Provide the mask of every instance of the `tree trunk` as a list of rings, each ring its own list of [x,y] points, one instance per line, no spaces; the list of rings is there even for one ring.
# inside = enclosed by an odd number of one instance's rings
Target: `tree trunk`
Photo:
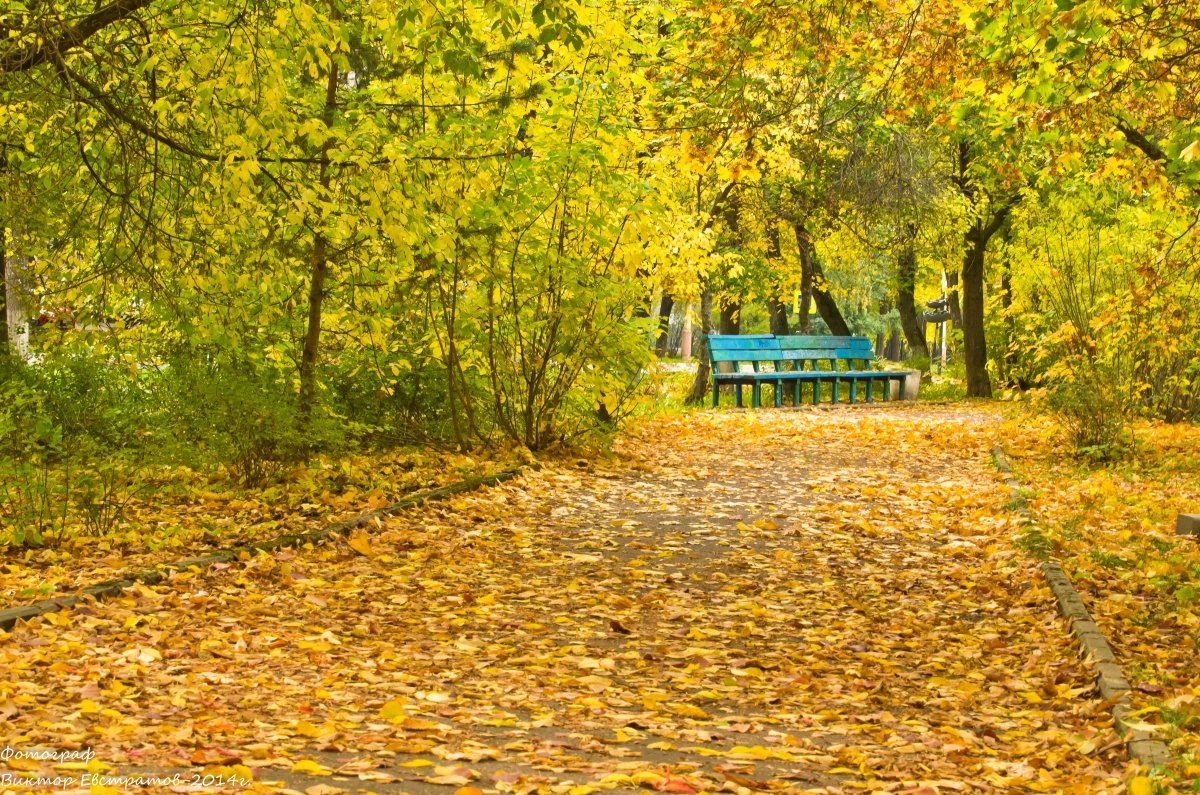
[[[741,297],[735,298],[721,299],[719,309],[720,314],[719,325],[719,333],[723,335],[735,335],[740,334],[740,323]],[[740,198],[738,194],[732,192],[724,203],[722,215],[729,233],[737,240],[741,241],[740,226]]]
[[[981,222],[976,222],[967,233],[967,245],[962,267],[963,298],[962,311],[962,326],[968,397],[991,397],[992,393],[990,381],[987,371],[987,351],[984,324],[984,265],[987,240]]]
[[[963,313],[960,307],[959,294],[959,272],[955,270],[945,270],[947,305],[951,318],[951,328],[961,329],[963,322]]]
[[[885,345],[884,357],[892,361],[900,361],[903,356],[903,345],[900,333],[893,329],[889,334],[888,339]]]
[[[310,263],[310,288],[308,296],[307,324],[300,365],[300,390],[299,397],[302,418],[309,419],[315,401],[316,391],[316,365],[319,357],[324,286],[328,271],[327,241],[323,233],[318,232],[315,236]]]
[[[722,302],[720,308],[719,333],[723,335],[735,335],[740,334],[740,314],[741,306],[740,302],[736,303],[730,302]]]
[[[769,314],[769,325],[771,333],[778,336],[785,336],[790,333],[787,315],[787,307],[786,303],[778,299],[769,299],[767,302]]]
[[[670,319],[674,304],[673,298],[668,294],[664,292],[660,302],[659,313],[658,331],[655,343],[655,353],[660,357],[666,357],[669,332]]]
[[[1013,345],[1016,334],[1016,328],[1015,319],[1012,314],[1013,292],[1010,260],[1007,253],[1002,260],[1001,283],[1001,302],[1003,313],[1003,325],[1005,333],[1004,346],[1004,352],[1002,362],[1002,379],[1007,385],[1025,388],[1013,374],[1017,363],[1017,358]]]
[[[878,331],[875,336],[875,357],[882,359],[886,356],[885,346],[888,342],[889,334],[884,331]],[[878,311],[882,323],[883,318],[891,311],[891,305],[887,297],[879,300]]]
[[[0,364],[4,364],[11,352],[11,340],[8,319],[8,295],[9,273],[7,263],[7,227],[0,223]]]
[[[689,404],[702,404],[709,395],[709,388],[710,366],[708,348],[708,337],[713,332],[712,321],[712,309],[713,297],[711,288],[706,286],[702,294],[700,310],[700,331],[698,337],[693,346],[693,354],[697,362],[696,375],[687,399]]]
[[[770,333],[779,336],[784,336],[789,334],[787,314],[787,304],[778,297],[767,298]],[[766,232],[768,244],[766,257],[769,270],[773,272],[779,272],[778,264],[782,258],[778,222],[769,218]],[[780,289],[776,285],[775,290]]]
[[[685,303],[682,315],[682,323],[680,345],[680,358],[686,361],[690,359],[692,355],[692,303],[689,301]]]
[[[801,256],[801,288],[797,322],[800,334],[809,335],[811,328],[811,313],[813,301],[813,275],[811,259],[805,256]]]
[[[812,298],[818,312],[834,336],[850,336],[851,333],[835,301],[826,288],[826,281],[810,238],[802,223],[794,223],[802,269],[807,270]],[[802,298],[801,326],[802,332],[807,331],[807,312]]]
[[[897,258],[898,276],[897,307],[904,336],[914,357],[923,357],[927,360],[930,355],[926,339],[924,316],[923,312],[918,312],[915,302],[916,256],[912,240],[909,239],[899,253]]]
[[[316,367],[319,359],[324,290],[329,268],[328,241],[318,222],[314,224],[316,228],[310,262],[310,287],[308,297],[308,315],[299,371],[300,385],[299,400],[302,423],[310,419],[316,396]],[[327,129],[332,133],[333,116],[336,109],[339,71],[335,61],[331,58],[322,117]],[[320,195],[322,200],[326,200],[332,181],[332,169],[328,158],[335,140],[330,135],[322,145],[319,175]]]

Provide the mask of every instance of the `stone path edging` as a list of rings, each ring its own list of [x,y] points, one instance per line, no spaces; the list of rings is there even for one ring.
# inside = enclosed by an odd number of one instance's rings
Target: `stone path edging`
[[[300,546],[325,540],[333,536],[343,535],[377,519],[392,515],[404,509],[482,487],[496,485],[516,477],[528,468],[523,466],[492,475],[470,478],[457,483],[408,496],[392,504],[310,532],[280,536],[265,541],[248,544],[162,565],[123,577],[87,586],[75,594],[43,600],[29,605],[0,610],[0,630],[9,631],[18,622],[72,607],[90,600],[100,600],[116,596],[136,584],[153,585],[166,581],[172,572],[195,568],[203,570],[216,564],[232,562],[242,555]]]
[[[1042,571],[1057,601],[1061,615],[1069,620],[1072,631],[1085,654],[1092,662],[1101,698],[1112,703],[1111,712],[1117,732],[1124,739],[1129,755],[1140,763],[1149,766],[1164,766],[1172,760],[1167,745],[1149,732],[1129,728],[1125,722],[1133,711],[1129,695],[1131,688],[1120,667],[1108,641],[1090,614],[1070,578],[1057,561],[1047,560],[1041,564]],[[1002,448],[997,446],[992,450],[997,467],[1004,476],[1016,504],[1015,511],[1032,520],[1033,515],[1020,491],[1020,485]]]

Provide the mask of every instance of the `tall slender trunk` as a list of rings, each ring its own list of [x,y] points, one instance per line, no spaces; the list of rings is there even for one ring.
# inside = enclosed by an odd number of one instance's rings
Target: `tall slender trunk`
[[[876,357],[882,359],[887,355],[887,347],[891,339],[895,337],[894,333],[890,329],[878,331],[875,336],[875,353]],[[877,309],[881,324],[881,328],[885,328],[883,324],[892,307],[891,301],[886,297],[879,300]]]
[[[700,330],[698,342],[693,344],[693,355],[697,362],[696,376],[691,389],[686,401],[691,404],[702,404],[708,396],[709,388],[710,366],[708,348],[708,337],[713,332],[712,317],[713,294],[710,287],[706,287],[702,294],[700,310]]]
[[[770,332],[778,336],[789,335],[787,312],[787,305],[779,296],[767,298]],[[782,258],[779,230],[777,220],[768,220],[766,233],[768,245],[766,256],[768,267],[771,271],[779,272],[778,264]]]
[[[690,359],[692,355],[692,316],[693,304],[689,301],[684,303],[684,308],[682,314],[682,323],[680,345],[680,358],[686,361]]]
[[[712,317],[713,313],[713,295],[711,283],[706,283],[701,296],[699,341],[693,340],[692,353],[697,362],[697,371],[692,387],[687,398],[687,402],[693,404],[703,403],[708,394],[710,370],[708,338],[713,331]],[[733,181],[726,184],[715,196],[703,228],[706,231],[710,229],[718,216],[727,209],[727,205],[733,198],[738,183]],[[697,193],[699,198],[703,177],[698,180]]]
[[[947,308],[950,314],[951,327],[960,330],[963,326],[963,313],[960,302],[960,288],[959,284],[960,274],[958,270],[946,269],[945,273],[947,304]]]
[[[803,247],[801,253],[801,287],[797,321],[799,330],[802,335],[808,335],[811,330],[811,314],[813,303],[813,273],[811,256],[805,256]]]
[[[655,352],[660,357],[665,357],[667,353],[670,319],[674,304],[673,298],[668,294],[664,292],[661,298],[658,315],[658,331],[655,343]]]
[[[804,269],[808,271],[808,277],[812,298],[818,312],[833,336],[850,336],[851,332],[834,299],[826,287],[826,281],[811,240],[803,224],[797,221],[794,225],[802,268],[802,281]],[[802,295],[801,332],[807,331],[807,311],[804,306],[804,299]]]
[[[10,331],[8,320],[8,303],[9,281],[10,277],[7,262],[7,226],[0,222],[0,364],[3,364],[10,354],[12,349]]]
[[[741,308],[742,302],[740,297],[736,298],[722,298],[719,302],[719,333],[735,335],[740,333]],[[738,194],[732,192],[724,203],[722,214],[727,228],[731,236],[740,240],[740,198]]]
[[[328,240],[317,220],[310,261],[310,282],[307,323],[299,370],[300,382],[299,398],[302,421],[310,419],[316,396],[316,367],[319,359],[323,304],[329,268]],[[331,52],[330,70],[327,79],[325,99],[322,111],[322,118],[327,129],[331,128],[336,108],[339,71],[336,62]],[[333,176],[329,156],[334,141],[331,136],[322,144],[319,173],[320,199],[327,199]]]
[[[1011,311],[1013,302],[1013,291],[1011,269],[1011,263],[1007,255],[1003,258],[1001,276],[1001,303],[1003,314],[1003,327],[1005,333],[1001,375],[1003,382],[1011,386],[1018,386],[1017,380],[1013,375],[1016,368],[1016,354],[1013,343],[1016,336],[1016,328],[1015,319]]]
[[[967,381],[967,396],[972,397],[991,397],[992,393],[990,379],[987,372],[987,351],[984,324],[984,269],[987,238],[983,234],[982,222],[976,222],[967,233],[967,246],[962,265],[962,284],[963,290],[962,321],[964,353]]]
[[[924,316],[922,312],[918,312],[915,303],[915,290],[917,263],[913,239],[909,238],[905,242],[897,257],[898,280],[897,299],[896,304],[905,338],[914,357],[930,358],[926,340]]]

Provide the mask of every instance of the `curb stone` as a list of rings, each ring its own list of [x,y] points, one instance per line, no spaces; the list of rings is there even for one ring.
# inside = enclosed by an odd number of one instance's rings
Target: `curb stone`
[[[204,570],[216,564],[233,562],[242,555],[298,547],[348,533],[378,519],[393,515],[401,510],[487,486],[493,486],[517,477],[530,467],[522,466],[492,475],[469,478],[461,482],[411,495],[392,504],[310,532],[279,536],[265,541],[248,544],[169,563],[114,579],[84,587],[77,593],[48,599],[22,606],[0,610],[0,630],[10,631],[18,622],[76,606],[87,601],[99,601],[120,595],[124,590],[137,584],[156,585],[168,579],[172,573],[193,568]]]
[[[1042,572],[1056,599],[1061,615],[1070,621],[1070,626],[1086,657],[1092,664],[1101,698],[1112,703],[1111,712],[1116,730],[1125,742],[1129,755],[1139,763],[1149,766],[1164,766],[1172,760],[1166,744],[1149,732],[1130,728],[1124,723],[1133,711],[1129,695],[1131,687],[1117,662],[1116,657],[1107,639],[1093,619],[1072,581],[1056,560],[1046,560],[1041,565]],[[994,459],[1013,496],[1016,512],[1029,519],[1033,517],[1003,449],[998,444],[993,450]]]

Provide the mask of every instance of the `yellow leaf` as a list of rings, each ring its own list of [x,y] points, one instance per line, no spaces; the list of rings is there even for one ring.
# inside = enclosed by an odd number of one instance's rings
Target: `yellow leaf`
[[[1130,729],[1136,731],[1151,732],[1149,733],[1160,731],[1165,728],[1163,725],[1153,724],[1137,721],[1123,721],[1123,724]]]
[[[674,704],[669,706],[672,712],[678,715],[699,719],[707,719],[709,716],[705,711],[691,704]]]
[[[398,697],[391,700],[384,704],[379,711],[379,715],[386,720],[393,722],[401,721],[405,719],[407,715],[404,710],[406,704],[406,700]]]
[[[1183,160],[1190,162],[1200,156],[1200,140],[1195,140],[1184,149],[1183,149],[1180,155]]]
[[[291,769],[294,772],[303,773],[311,775],[324,776],[332,774],[332,770],[312,760],[303,760],[294,764]]]
[[[374,551],[370,543],[370,537],[366,532],[360,529],[356,529],[351,533],[347,539],[348,546],[353,550],[366,557],[374,557]]]
[[[413,768],[434,766],[431,761],[423,759],[413,759],[402,763],[398,766],[402,767]]]
[[[468,784],[471,779],[464,776],[455,774],[433,776],[424,780],[429,783],[450,786],[458,786]]]
[[[314,738],[320,737],[330,733],[315,725],[308,721],[302,720],[296,725],[296,732],[303,736]]]
[[[630,776],[618,773],[607,774],[599,780],[601,784],[619,786],[629,786],[632,782]]]
[[[637,785],[648,784],[654,784],[663,781],[664,777],[660,774],[649,771],[639,771],[631,776],[632,782]]]
[[[1144,776],[1137,776],[1130,780],[1127,790],[1129,795],[1153,795],[1153,788],[1150,779]]]
[[[305,795],[339,795],[348,791],[340,788],[324,784],[318,784],[307,788],[304,791]]]

